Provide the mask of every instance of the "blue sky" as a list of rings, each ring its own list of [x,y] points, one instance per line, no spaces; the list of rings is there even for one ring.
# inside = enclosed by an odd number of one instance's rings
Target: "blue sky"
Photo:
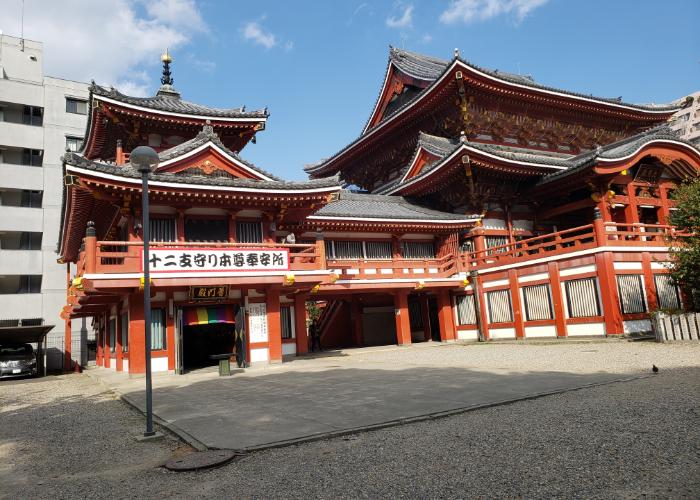
[[[81,80],[94,79],[140,93],[152,94],[158,86],[160,47],[167,44],[172,49],[175,86],[187,100],[220,107],[246,105],[248,109],[268,106],[271,114],[267,129],[241,153],[245,158],[287,179],[303,179],[302,166],[331,155],[358,136],[377,97],[385,72],[389,44],[449,59],[457,46],[465,59],[484,67],[531,75],[541,84],[608,97],[622,96],[628,102],[668,102],[700,89],[700,43],[697,26],[700,4],[697,0],[585,0],[467,0],[431,2],[405,1],[266,1],[252,2],[201,0],[118,0],[108,1],[66,0],[83,17],[63,25],[49,0],[26,0],[25,36],[45,41],[47,74]],[[19,33],[19,0],[0,0],[7,3],[8,16],[0,24],[5,34]],[[65,29],[77,31],[69,48]]]

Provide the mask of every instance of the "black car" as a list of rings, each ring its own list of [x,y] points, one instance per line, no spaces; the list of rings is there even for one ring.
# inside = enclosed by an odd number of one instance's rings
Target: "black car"
[[[7,377],[12,377],[25,376],[29,375],[33,376],[37,375],[37,365],[36,356],[34,350],[30,344],[6,344],[0,346],[0,378]]]

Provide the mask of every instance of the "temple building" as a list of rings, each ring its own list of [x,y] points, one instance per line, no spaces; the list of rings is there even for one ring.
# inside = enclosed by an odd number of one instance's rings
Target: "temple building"
[[[173,86],[169,56],[165,53],[162,85],[154,98],[135,98],[92,84],[90,91],[87,133],[81,150],[64,155],[64,200],[59,251],[62,263],[76,263],[77,271],[68,282],[63,320],[90,317],[98,334],[97,364],[133,374],[145,371],[143,291],[143,268],[148,265],[151,273],[153,370],[181,372],[212,363],[211,355],[232,352],[237,338],[246,364],[275,362],[308,352],[307,305],[310,301],[323,305],[317,324],[325,348],[439,341],[618,335],[650,329],[649,313],[657,308],[680,308],[685,300],[668,275],[668,215],[675,205],[670,196],[677,183],[700,172],[700,151],[665,126],[678,107],[639,105],[546,87],[527,77],[479,68],[455,55],[448,61],[391,48],[383,85],[361,136],[330,158],[306,168],[310,181],[286,182],[242,158],[241,151],[267,124],[267,110],[215,109],[184,101]],[[141,175],[129,162],[129,154],[138,145],[151,145],[159,154],[159,165],[149,176],[150,214],[141,214]],[[152,242],[148,264],[141,255],[143,220],[148,220]]]

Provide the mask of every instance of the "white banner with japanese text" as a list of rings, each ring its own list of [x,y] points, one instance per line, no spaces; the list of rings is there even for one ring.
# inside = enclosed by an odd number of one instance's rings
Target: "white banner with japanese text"
[[[238,248],[212,249],[177,247],[163,249],[159,248],[151,248],[149,254],[149,269],[151,273],[190,272],[283,271],[289,270],[289,253],[287,249],[268,248],[262,249],[249,248],[243,249]],[[141,262],[144,270],[144,260],[142,255]]]

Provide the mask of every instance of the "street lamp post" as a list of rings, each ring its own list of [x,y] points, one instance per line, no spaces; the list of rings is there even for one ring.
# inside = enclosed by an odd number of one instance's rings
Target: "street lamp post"
[[[143,285],[144,297],[144,314],[146,381],[146,430],[144,437],[155,436],[153,428],[152,397],[151,351],[151,311],[150,288],[149,241],[150,240],[148,174],[158,165],[159,157],[155,150],[147,146],[140,146],[131,151],[130,162],[141,173],[142,179],[142,220],[144,281]]]

